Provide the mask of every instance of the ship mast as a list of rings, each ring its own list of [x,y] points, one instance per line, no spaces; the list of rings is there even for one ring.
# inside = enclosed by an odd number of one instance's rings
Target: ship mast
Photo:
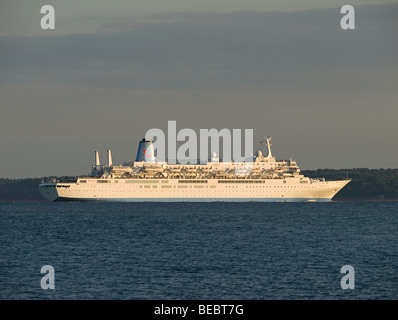
[[[268,136],[266,137],[259,143],[266,142],[267,151],[267,155],[266,158],[272,158],[272,154],[271,149],[272,143],[270,142],[272,139],[272,137]]]

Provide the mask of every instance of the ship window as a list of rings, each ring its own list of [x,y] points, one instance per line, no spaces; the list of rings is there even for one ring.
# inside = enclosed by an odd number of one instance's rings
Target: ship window
[[[140,183],[138,184],[145,183],[159,183],[159,180],[144,180],[138,179],[136,180],[125,180],[125,183]]]
[[[177,182],[182,183],[208,183],[208,181],[206,180],[180,180]]]

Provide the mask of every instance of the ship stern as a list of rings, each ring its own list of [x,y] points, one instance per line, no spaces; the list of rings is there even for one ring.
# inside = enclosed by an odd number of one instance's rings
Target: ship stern
[[[40,193],[46,200],[51,201],[55,201],[58,197],[58,192],[56,187],[56,183],[41,183],[38,188]]]

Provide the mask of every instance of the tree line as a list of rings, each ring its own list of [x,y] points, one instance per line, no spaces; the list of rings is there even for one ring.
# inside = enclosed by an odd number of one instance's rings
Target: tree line
[[[382,199],[398,199],[398,169],[377,169],[355,168],[353,169],[329,169],[307,170],[303,170],[302,173],[306,176],[313,178],[324,178],[327,180],[333,180],[352,179],[350,183],[345,186],[335,197],[334,199]]]
[[[341,190],[334,198],[334,200],[343,200],[347,199],[356,200],[398,200],[398,169],[377,169],[355,168],[353,169],[329,169],[303,170],[302,174],[311,178],[324,178],[327,180],[337,180],[352,179],[352,181]],[[44,201],[38,190],[38,186],[43,179],[47,181],[47,178],[34,178],[16,179],[0,178],[0,201]]]

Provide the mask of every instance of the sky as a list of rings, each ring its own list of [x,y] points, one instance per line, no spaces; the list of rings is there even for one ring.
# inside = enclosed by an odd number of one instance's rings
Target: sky
[[[135,159],[138,143],[149,129],[156,128],[167,130],[167,121],[176,120],[177,129],[254,129],[254,148],[264,151],[263,136],[273,136],[273,154],[278,159],[294,158],[302,169],[335,168],[398,168],[398,1],[369,0],[346,1],[228,0],[122,0],[110,1],[88,0],[71,1],[3,0],[0,4],[0,177],[15,178],[88,174],[94,161],[94,150],[99,150],[102,164],[106,162],[106,150],[111,148],[114,165]],[[340,9],[345,3],[355,7],[355,30],[342,30]],[[40,8],[46,4],[53,5],[55,10],[55,30],[42,30]]]

